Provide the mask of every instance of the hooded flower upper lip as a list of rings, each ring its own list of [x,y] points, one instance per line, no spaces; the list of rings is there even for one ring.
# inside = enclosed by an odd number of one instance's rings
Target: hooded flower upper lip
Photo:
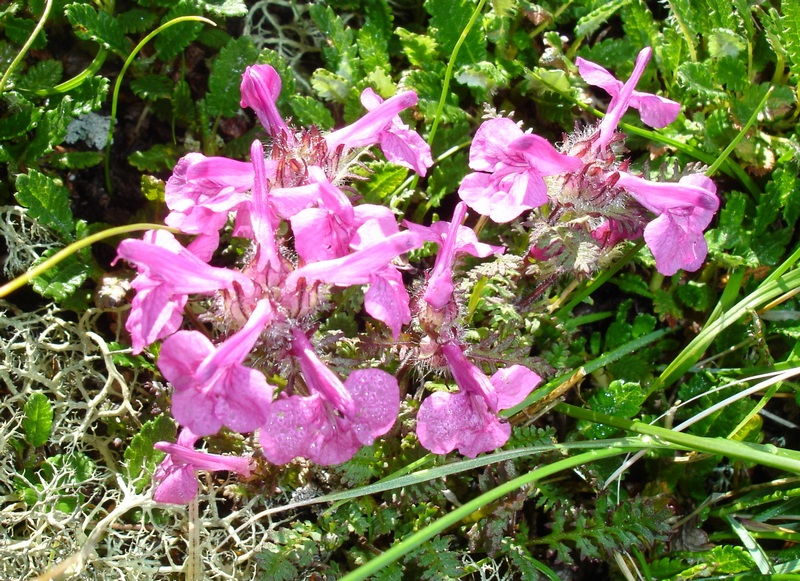
[[[387,432],[393,425],[399,411],[399,385],[394,377],[379,369],[354,370],[343,384],[336,376],[318,357],[302,331],[293,329],[292,353],[297,359],[310,394],[306,396],[294,395],[277,399],[273,404],[260,436],[265,455],[272,463],[283,464],[296,457],[304,457],[321,464],[338,464],[349,460],[362,445],[371,445],[375,438]]]
[[[495,118],[484,122],[477,131],[470,150],[470,166],[475,172],[466,176],[459,188],[459,197],[478,213],[488,216],[497,223],[506,223],[516,218],[524,211],[548,203],[547,187],[542,177],[582,169],[583,163],[579,158],[560,153],[544,138],[531,134],[525,134],[512,120],[505,118]]]
[[[330,149],[334,150],[341,145],[351,148],[364,147],[378,143],[388,160],[412,169],[422,176],[426,174],[427,168],[433,164],[430,148],[424,140],[400,120],[398,113],[416,104],[418,99],[416,93],[412,91],[402,92],[384,101],[369,87],[361,94],[361,100],[368,113],[350,125],[328,135],[325,139]]]
[[[156,486],[153,497],[156,502],[175,504],[187,504],[197,495],[198,487],[196,471],[201,470],[215,471],[229,470],[249,478],[251,460],[248,458],[205,453],[194,449],[198,436],[185,427],[179,435],[176,443],[158,442],[153,447],[166,453],[167,456],[158,467],[154,475]]]
[[[512,432],[509,424],[498,419],[497,411],[518,405],[542,380],[537,374],[520,365],[514,365],[499,371],[489,378],[465,357],[459,345],[447,342],[441,349],[460,391],[454,393],[436,392],[423,401],[417,417],[417,433],[421,445],[433,453],[445,454],[457,448],[465,456],[474,457],[481,453],[493,450],[505,444]]]
[[[652,54],[652,49],[646,46],[637,56],[633,73],[625,83],[617,80],[611,73],[601,66],[579,57],[576,60],[581,77],[589,84],[601,87],[612,96],[606,115],[600,123],[598,139],[595,143],[596,147],[602,148],[607,146],[623,115],[629,106],[639,110],[642,121],[651,127],[660,128],[672,123],[677,117],[680,111],[680,103],[648,93],[636,91],[635,87],[641,77]]]

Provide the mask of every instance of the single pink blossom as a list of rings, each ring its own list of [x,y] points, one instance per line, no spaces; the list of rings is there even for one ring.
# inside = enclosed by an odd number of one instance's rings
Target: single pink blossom
[[[193,449],[198,436],[185,427],[179,435],[176,443],[158,442],[154,444],[155,449],[165,452],[167,456],[156,469],[154,479],[156,485],[153,496],[155,502],[170,504],[188,504],[197,494],[199,488],[196,472],[201,470],[208,471],[228,471],[235,472],[245,477],[250,477],[252,459],[243,457],[227,456],[207,453]]]
[[[295,395],[280,397],[273,403],[269,416],[260,431],[260,439],[266,458],[276,464],[284,464],[297,457],[303,457],[324,465],[339,464],[348,460],[364,445],[371,445],[376,438],[386,433],[393,425],[399,411],[399,388],[396,378],[379,369],[354,370],[343,383],[319,358],[303,332],[294,328],[291,353],[297,358],[309,392],[308,396]]]
[[[249,203],[249,195],[245,193],[253,187],[254,174],[251,164],[220,157],[207,157],[199,153],[189,153],[179,160],[165,186],[165,201],[171,212],[165,219],[166,224],[188,234],[204,234],[222,229],[228,219],[228,214],[243,204]],[[276,162],[272,162],[272,174]]]
[[[182,312],[189,294],[211,294],[223,289],[234,291],[234,285],[252,292],[252,282],[245,276],[235,271],[210,266],[178,242],[171,233],[162,230],[146,232],[142,240],[130,239],[120,242],[116,260],[123,259],[137,266],[139,274],[131,283],[137,293],[132,302],[132,307],[125,327],[131,334],[133,353],[139,353],[148,345],[175,332],[182,322]]]
[[[268,300],[262,300],[257,305],[245,326],[218,346],[214,346],[202,333],[195,331],[180,331],[165,340],[161,348],[158,365],[163,375],[175,387],[172,399],[172,414],[178,422],[199,436],[215,434],[223,425],[239,432],[252,432],[264,423],[269,412],[273,390],[261,372],[242,365],[264,328],[274,318],[275,314]]]
[[[479,128],[471,145],[469,166],[476,171],[466,176],[459,188],[459,197],[476,212],[489,217],[497,223],[506,223],[516,218],[526,210],[540,206],[548,202],[547,187],[543,178],[550,175],[580,170],[584,164],[579,158],[560,153],[544,138],[531,134],[525,134],[512,120],[505,118],[495,118],[484,122]]]
[[[618,186],[627,191],[643,206],[658,216],[644,228],[644,239],[656,259],[656,268],[662,274],[671,276],[679,270],[695,271],[700,268],[707,254],[707,245],[702,232],[710,223],[719,206],[715,184],[705,176],[698,174],[683,177],[676,183],[650,181],[624,172],[619,172]]]
[[[254,65],[247,67],[242,77],[241,88],[241,106],[251,108],[255,111],[262,126],[274,137],[283,133],[288,139],[292,136],[286,123],[277,108],[276,103],[281,91],[282,85],[280,77],[273,67],[269,65]]]
[[[253,237],[257,245],[257,259],[256,266],[259,272],[265,272],[269,266],[270,272],[280,272],[282,264],[275,237],[275,225],[278,221],[270,202],[270,198],[267,169],[264,157],[264,147],[258,139],[251,144],[251,160],[254,172],[254,180],[252,194],[252,206],[250,215]]]
[[[416,171],[420,176],[425,176],[427,170],[433,163],[430,147],[417,133],[409,128],[398,116],[399,112],[415,105],[418,101],[417,94],[412,91],[402,92],[384,101],[371,89],[367,88],[362,92],[361,101],[368,113],[350,125],[329,134],[324,138],[329,149],[334,150],[341,145],[350,148],[366,147],[378,143],[387,160]]]
[[[634,90],[644,71],[652,55],[652,48],[646,47],[638,54],[632,75],[624,84],[616,79],[611,73],[601,66],[581,58],[576,59],[580,75],[589,84],[601,87],[612,96],[606,115],[600,123],[599,136],[594,145],[599,149],[606,147],[626,110],[630,107],[637,109],[643,122],[651,127],[661,128],[673,122],[680,112],[680,103],[649,93]]]
[[[424,400],[417,415],[417,434],[421,445],[433,453],[446,454],[455,449],[467,457],[474,457],[481,453],[494,450],[505,444],[511,433],[510,425],[498,417],[498,411],[510,408],[522,402],[542,380],[537,374],[522,366],[515,365],[497,372],[490,378],[467,359],[459,346],[453,343],[447,343],[440,348],[460,390],[454,393],[435,392]]]

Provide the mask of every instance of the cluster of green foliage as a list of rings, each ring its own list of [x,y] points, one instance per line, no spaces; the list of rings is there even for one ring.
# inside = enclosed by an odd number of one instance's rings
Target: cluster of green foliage
[[[591,123],[606,96],[590,90],[576,73],[575,56],[591,59],[625,78],[639,49],[652,45],[655,56],[640,87],[681,102],[684,111],[674,124],[657,132],[643,129],[632,115],[626,129],[633,165],[654,175],[694,163],[712,166],[724,204],[708,236],[708,264],[696,274],[658,275],[646,250],[634,248],[611,270],[583,280],[556,280],[544,286],[518,262],[529,242],[524,229],[483,225],[482,239],[504,241],[510,255],[495,262],[464,267],[469,329],[477,359],[534,367],[550,380],[510,416],[515,428],[504,459],[477,464],[426,456],[413,436],[414,395],[435,384],[409,347],[373,344],[354,321],[333,319],[324,324],[335,362],[342,366],[367,352],[392,369],[410,393],[395,431],[339,468],[260,466],[259,477],[236,489],[241,498],[258,496],[265,487],[319,495],[350,489],[351,495],[326,507],[296,508],[292,519],[270,531],[268,549],[256,558],[264,580],[342,576],[387,555],[375,579],[558,578],[601,570],[613,577],[637,571],[645,579],[733,578],[740,574],[790,574],[800,572],[796,510],[800,488],[797,458],[783,448],[797,448],[798,386],[790,374],[751,397],[727,399],[743,389],[733,381],[768,372],[791,372],[800,356],[796,225],[800,214],[798,83],[800,76],[800,7],[733,0],[603,1],[445,0],[393,3],[383,0],[328,0],[292,14],[322,42],[294,61],[231,31],[248,7],[236,0],[139,0],[127,2],[14,1],[0,8],[0,69],[12,71],[0,83],[0,204],[19,204],[66,246],[108,227],[77,216],[69,180],[105,174],[106,193],[120,205],[129,205],[102,162],[127,165],[125,173],[140,176],[139,202],[128,221],[156,221],[163,213],[163,181],[179,157],[192,150],[244,159],[258,129],[239,107],[238,85],[244,67],[259,62],[276,66],[284,83],[278,107],[297,124],[329,129],[361,116],[360,93],[369,86],[385,97],[405,88],[420,95],[413,122],[432,146],[436,164],[427,179],[411,180],[404,169],[375,158],[364,164],[365,181],[352,184],[367,202],[386,204],[411,220],[427,221],[446,215],[468,166],[468,145],[488,106],[555,140],[578,123]],[[25,407],[21,438],[14,443],[20,466],[15,488],[22,502],[34,504],[43,485],[51,480],[63,493],[56,509],[71,514],[83,501],[81,485],[102,458],[45,452],[54,416],[47,396],[34,391]],[[35,292],[77,311],[85,309],[108,266],[86,248],[32,281]],[[126,474],[136,492],[144,490],[160,457],[151,444],[175,437],[171,421],[142,412],[141,431],[109,422],[106,428],[124,439]],[[559,445],[646,450],[648,454],[620,477],[620,454],[539,477],[543,467],[560,466],[581,449]],[[122,102],[141,117],[169,128],[169,140],[126,142],[117,108]],[[528,480],[444,526],[444,518],[529,476]],[[82,54],[82,70],[64,74],[68,52],[55,49],[55,39]],[[14,62],[41,18],[46,23],[21,61]],[[225,452],[242,446],[220,435],[207,445]],[[153,371],[152,363],[140,356],[123,364]],[[158,27],[187,16],[215,21],[181,20],[150,36]],[[584,380],[576,390],[558,391],[576,377]],[[379,491],[359,490],[380,480],[387,487]],[[638,448],[620,436],[642,434]],[[454,468],[434,480],[425,471]],[[666,427],[652,437],[648,423]],[[681,439],[668,428],[683,423]]]

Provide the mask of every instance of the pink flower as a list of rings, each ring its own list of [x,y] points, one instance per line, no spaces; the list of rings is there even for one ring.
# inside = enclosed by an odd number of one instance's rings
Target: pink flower
[[[622,116],[629,106],[639,110],[642,121],[650,127],[661,128],[673,122],[680,112],[680,103],[651,94],[634,90],[652,54],[652,48],[646,47],[638,54],[632,75],[624,84],[616,79],[611,73],[601,66],[581,58],[576,59],[580,75],[589,84],[601,87],[612,96],[606,115],[600,123],[598,140],[594,143],[598,150],[607,146]]]
[[[425,176],[427,170],[433,163],[429,146],[418,134],[403,123],[397,114],[401,111],[415,105],[418,99],[416,93],[412,91],[402,92],[384,101],[369,87],[362,92],[361,102],[369,112],[352,124],[328,135],[325,139],[330,150],[334,150],[341,145],[350,148],[364,147],[378,143],[387,160],[416,171],[420,176]]]
[[[520,365],[515,365],[499,371],[489,378],[465,357],[460,347],[453,343],[447,343],[440,348],[461,391],[453,393],[435,392],[423,401],[417,416],[417,434],[421,445],[433,453],[445,454],[457,448],[460,453],[468,457],[474,457],[483,452],[492,451],[505,444],[511,433],[510,425],[496,416],[499,410],[510,408],[520,403],[542,380],[537,374]]]
[[[281,91],[282,85],[280,77],[273,67],[269,65],[254,65],[246,68],[242,78],[241,87],[241,106],[254,109],[262,126],[274,137],[282,133],[288,138],[292,137],[287,125],[277,109],[276,102]]]
[[[249,202],[249,195],[245,193],[253,187],[254,174],[251,164],[220,157],[207,157],[199,153],[190,153],[179,160],[165,187],[165,200],[171,211],[165,220],[166,224],[189,234],[204,234],[222,229],[228,219],[228,214],[241,205]],[[274,173],[274,161],[272,171]]]
[[[440,247],[423,298],[434,309],[441,310],[450,301],[454,288],[452,277],[456,254],[465,253],[478,257],[485,257],[495,253],[503,253],[505,248],[501,246],[494,246],[478,242],[473,229],[460,225],[466,215],[466,205],[463,201],[456,205],[451,222],[438,221],[428,228],[404,220],[403,224],[410,230],[419,234],[426,240],[438,243]]]
[[[200,470],[211,471],[232,471],[249,478],[251,459],[242,457],[233,457],[207,453],[195,450],[194,445],[198,437],[185,427],[178,436],[177,443],[157,442],[153,447],[167,453],[167,457],[161,462],[154,475],[156,486],[153,497],[156,502],[171,504],[188,504],[197,494],[199,488],[196,472]]]
[[[284,464],[297,457],[303,457],[324,465],[339,464],[348,460],[364,445],[371,445],[374,439],[386,433],[393,425],[399,411],[399,385],[394,377],[379,369],[354,370],[344,383],[320,360],[302,331],[295,328],[292,332],[293,342],[291,351],[300,364],[302,374],[309,392],[308,396],[294,395],[279,398],[273,403],[269,416],[260,431],[260,439],[266,458],[276,464]]]
[[[582,169],[583,163],[579,158],[559,153],[547,140],[536,135],[526,134],[510,119],[496,118],[484,122],[477,131],[470,150],[470,166],[475,172],[466,176],[459,189],[459,195],[475,212],[489,217],[497,223],[506,223],[516,218],[526,210],[548,203],[547,187],[542,177]]]
[[[245,326],[216,348],[202,333],[195,331],[181,331],[166,339],[161,348],[158,365],[165,378],[173,385],[172,414],[178,422],[199,436],[215,434],[224,425],[238,432],[251,432],[263,424],[269,412],[273,391],[262,373],[242,365],[264,328],[276,315],[266,299],[258,303]]]
[[[146,346],[175,332],[180,326],[182,319],[182,312],[189,294],[212,294],[221,289],[233,290],[236,283],[243,289],[252,290],[252,282],[246,276],[231,270],[209,266],[178,242],[171,233],[164,231],[148,231],[142,240],[129,239],[119,243],[117,260],[123,259],[136,265],[140,272],[131,284],[137,292],[126,325],[131,335],[134,353],[139,353]]]
[[[372,316],[388,325],[392,330],[394,338],[397,339],[402,325],[410,322],[409,297],[403,284],[401,275],[391,263],[394,258],[409,251],[420,247],[424,241],[414,232],[405,231],[396,233],[368,246],[342,257],[308,264],[294,271],[287,277],[285,287],[290,292],[297,287],[298,282],[302,277],[309,281],[317,281],[344,287],[358,285],[369,284],[370,288],[365,292],[365,309]]]
[[[644,228],[645,241],[655,257],[657,271],[670,277],[680,269],[691,271],[699,269],[707,254],[707,246],[702,232],[709,224],[719,206],[715,184],[708,178],[699,174],[682,177],[677,183],[653,182],[620,171],[617,184],[628,192],[643,206],[659,216]]]

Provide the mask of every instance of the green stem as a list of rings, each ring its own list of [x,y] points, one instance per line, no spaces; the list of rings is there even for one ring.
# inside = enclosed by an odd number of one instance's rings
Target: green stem
[[[30,48],[39,32],[41,31],[48,17],[52,6],[53,0],[47,0],[41,17],[28,39],[0,79],[0,95],[4,92],[5,85],[13,72]]]
[[[22,275],[0,287],[0,299],[28,283],[31,279],[41,275],[64,259],[82,249],[104,239],[135,231],[148,230],[165,230],[175,233],[179,231],[160,224],[135,224],[117,227],[102,231],[74,242]]]
[[[772,93],[774,87],[770,87],[756,108],[747,122],[737,135],[708,169],[705,174],[710,177],[716,172],[742,139],[755,122],[760,112],[764,108],[769,97]]]
[[[211,25],[216,26],[214,22],[206,18],[199,16],[181,16],[173,19],[163,24],[146,36],[133,50],[125,62],[116,80],[112,97],[111,114],[105,154],[105,180],[108,193],[112,192],[110,173],[110,152],[117,109],[119,93],[121,86],[122,80],[128,68],[132,63],[134,58],[149,41],[164,30],[178,23],[188,21],[194,21],[203,22]]]
[[[711,438],[692,435],[648,424],[638,420],[629,420],[595,412],[564,403],[557,403],[554,410],[574,418],[611,426],[654,438],[661,444],[668,443],[684,449],[712,454],[758,464],[789,472],[800,473],[800,451],[782,449],[770,444],[764,445],[733,441],[722,438]]]
[[[648,449],[662,446],[652,442],[646,442],[643,438],[641,446],[621,446],[595,450],[569,458],[564,459],[542,467],[502,484],[455,509],[443,517],[401,541],[377,557],[342,578],[342,581],[352,581],[363,580],[407,554],[427,541],[492,502],[522,487],[564,471],[572,469],[593,462],[639,450],[643,448]]]
[[[52,95],[65,93],[79,86],[88,78],[94,75],[104,63],[109,52],[103,47],[101,47],[90,65],[83,71],[71,79],[57,85],[51,89],[42,89],[33,91],[33,95],[44,97]]]

